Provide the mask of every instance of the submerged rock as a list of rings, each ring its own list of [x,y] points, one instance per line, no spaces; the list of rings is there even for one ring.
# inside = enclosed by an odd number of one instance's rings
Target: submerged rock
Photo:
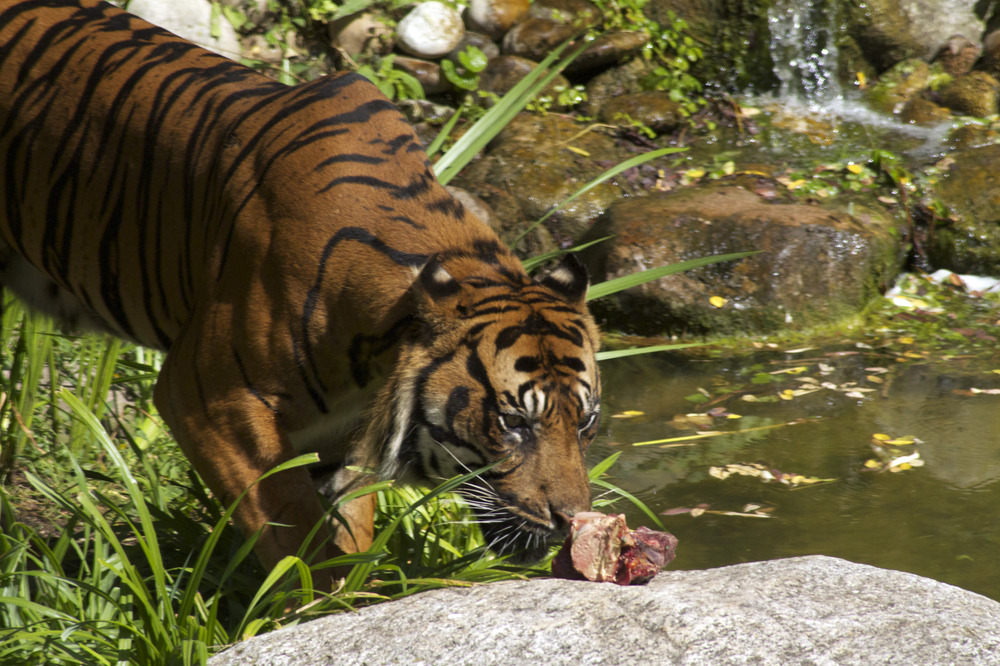
[[[1000,603],[961,589],[918,576],[818,555],[696,571],[664,571],[646,586],[622,586],[550,579],[507,582],[482,586],[438,590],[321,619],[245,641],[208,661],[211,666],[278,665],[476,664],[482,666],[531,663],[572,665],[628,663],[703,666],[811,664],[962,664],[968,666],[995,664],[1000,644]]]
[[[767,199],[742,187],[721,182],[616,202],[581,241],[613,237],[580,252],[595,281],[614,278],[633,272],[711,255],[758,250],[759,255],[676,274],[593,302],[593,311],[613,328],[640,335],[761,333],[828,323],[856,314],[893,282],[904,258],[894,234],[894,221],[882,212],[855,207],[852,213],[831,207]]]

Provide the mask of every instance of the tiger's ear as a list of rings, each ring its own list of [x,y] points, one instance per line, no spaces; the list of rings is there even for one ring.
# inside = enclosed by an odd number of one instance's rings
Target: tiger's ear
[[[431,323],[441,317],[446,317],[458,307],[458,297],[461,291],[461,285],[445,270],[436,257],[432,257],[420,270],[411,289],[411,295],[418,314],[423,319]]]
[[[538,281],[542,285],[547,287],[573,305],[579,307],[583,306],[589,285],[589,277],[586,269],[574,253],[567,253],[559,264]]]

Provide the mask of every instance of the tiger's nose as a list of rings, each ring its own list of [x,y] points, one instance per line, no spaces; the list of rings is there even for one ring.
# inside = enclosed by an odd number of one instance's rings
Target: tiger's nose
[[[572,516],[563,511],[552,509],[551,514],[554,527],[554,531],[558,534],[563,535],[568,533],[572,520]]]

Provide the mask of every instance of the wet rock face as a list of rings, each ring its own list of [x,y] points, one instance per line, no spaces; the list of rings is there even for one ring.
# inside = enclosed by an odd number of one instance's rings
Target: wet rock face
[[[998,113],[998,93],[1000,93],[1000,83],[989,73],[981,71],[974,71],[957,78],[943,88],[940,93],[942,103],[954,112],[959,114],[980,117],[989,116]]]
[[[862,3],[847,3],[847,32],[855,37],[868,59],[881,71],[902,60],[913,57],[930,60],[941,46],[956,34],[978,42],[983,32],[984,24],[976,15],[972,3],[961,0],[872,0]]]
[[[931,262],[937,268],[946,268],[956,272],[1000,276],[1000,174],[996,166],[1000,161],[1000,144],[955,151],[939,165],[945,173],[936,186],[935,193],[947,208],[949,219],[936,223],[929,251]]]
[[[891,283],[904,259],[893,234],[893,222],[876,212],[854,209],[854,214],[809,204],[771,202],[740,186],[719,183],[617,202],[582,240],[614,236],[584,251],[582,256],[596,282],[644,269],[717,254],[745,251],[760,251],[756,256],[676,274],[592,303],[599,317],[628,332],[645,335],[668,333],[725,334],[764,332],[831,322],[856,312]]]

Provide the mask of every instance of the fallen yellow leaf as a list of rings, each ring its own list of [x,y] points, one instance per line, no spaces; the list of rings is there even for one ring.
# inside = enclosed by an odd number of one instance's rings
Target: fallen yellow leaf
[[[709,299],[710,304],[717,308],[722,308],[726,303],[728,300],[720,296],[711,296]]]
[[[619,413],[611,415],[612,418],[624,419],[633,418],[640,416],[642,416],[646,413],[638,410],[625,410]]]
[[[852,173],[857,174],[861,173],[863,171],[863,167],[860,165],[851,163],[846,166],[847,170]]]

